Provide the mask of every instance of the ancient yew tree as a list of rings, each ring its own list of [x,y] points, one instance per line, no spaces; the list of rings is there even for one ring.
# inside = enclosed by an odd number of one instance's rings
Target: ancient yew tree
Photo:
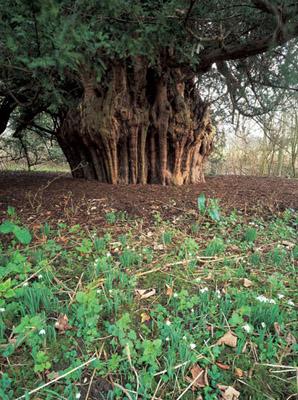
[[[56,138],[66,157],[75,177],[83,177],[110,183],[149,183],[174,184],[195,183],[204,179],[203,164],[214,148],[214,129],[210,115],[210,98],[205,98],[210,82],[215,79],[226,88],[234,107],[240,107],[243,100],[253,109],[266,108],[276,89],[284,88],[284,83],[291,85],[296,67],[292,61],[297,49],[295,39],[298,35],[298,3],[288,0],[248,0],[244,2],[219,0],[150,0],[146,1],[122,0],[5,0],[1,9],[0,96],[0,132],[4,131],[9,123],[16,136],[29,129],[41,133],[50,133]],[[262,86],[268,89],[266,95],[258,89]]]

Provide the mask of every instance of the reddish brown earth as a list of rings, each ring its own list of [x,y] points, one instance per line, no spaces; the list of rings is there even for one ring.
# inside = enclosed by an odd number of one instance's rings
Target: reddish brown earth
[[[101,184],[95,181],[89,181],[73,178],[66,174],[38,172],[14,172],[0,171],[0,221],[5,219],[8,206],[13,206],[20,217],[31,224],[49,221],[65,220],[94,227],[102,221],[107,212],[126,212],[128,217],[140,216],[148,223],[154,220],[154,214],[159,213],[164,220],[169,220],[191,210],[197,210],[197,200],[201,193],[205,193],[206,197],[219,199],[219,203],[224,212],[230,212],[236,209],[241,211],[248,216],[256,214],[266,216],[290,208],[298,211],[298,181],[292,179],[228,176],[206,177],[206,183],[176,187],[172,186],[144,185],[115,185]]]

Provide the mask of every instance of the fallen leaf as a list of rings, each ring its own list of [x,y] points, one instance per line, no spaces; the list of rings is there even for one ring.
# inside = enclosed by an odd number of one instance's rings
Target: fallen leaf
[[[215,361],[215,366],[216,364],[219,368],[223,369],[228,370],[230,369],[230,366],[216,362]]]
[[[59,378],[59,373],[54,371],[50,371],[52,372],[48,372],[46,375],[49,380],[55,379]]]
[[[224,344],[230,347],[236,348],[235,347],[237,346],[237,336],[230,331],[228,331],[217,341],[215,345],[219,346],[220,345]]]
[[[282,330],[279,323],[278,322],[274,322],[274,329],[277,336],[281,336],[282,334]]]
[[[290,286],[290,282],[285,280],[284,279],[283,283],[285,287],[289,287]]]
[[[147,313],[143,312],[142,314],[141,312],[141,323],[145,323],[143,322],[148,321],[151,319],[149,315]]]
[[[240,392],[239,392],[232,387],[230,386],[221,385],[217,385],[220,391],[220,395],[219,400],[236,400],[239,398],[240,394]]]
[[[235,251],[239,250],[239,247],[235,245],[228,247],[231,249],[229,250],[234,250]]]
[[[244,278],[243,281],[243,286],[247,288],[248,288],[254,285],[254,283],[248,279],[246,278]]]
[[[290,248],[294,248],[295,244],[291,242],[285,240],[281,242],[282,244],[289,247]]]
[[[142,299],[146,299],[154,295],[155,295],[156,291],[155,289],[135,289],[135,291],[140,298],[142,301]]]
[[[57,321],[55,324],[55,328],[59,330],[60,332],[60,334],[65,334],[68,330],[72,329],[72,327],[68,322],[69,320],[66,314],[60,313],[58,317]]]
[[[288,345],[290,345],[297,344],[296,337],[295,339],[294,335],[289,332],[286,337],[285,339]]]
[[[239,368],[235,368],[234,374],[239,377],[242,377],[243,375],[243,371]]]
[[[206,368],[205,370],[202,368],[197,364],[196,363],[190,371],[192,375],[192,378],[188,377],[186,378],[189,382],[193,382],[192,386],[195,387],[199,388],[203,388],[209,385],[207,375],[208,377],[208,369]]]
[[[173,294],[173,286],[170,286],[166,284],[167,289],[166,292],[167,295],[172,296]]]

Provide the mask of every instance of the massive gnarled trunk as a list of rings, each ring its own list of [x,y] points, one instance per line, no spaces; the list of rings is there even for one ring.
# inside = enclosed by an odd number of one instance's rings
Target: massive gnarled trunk
[[[84,88],[84,96],[78,107],[69,110],[58,133],[58,141],[66,156],[75,177],[84,177],[88,179],[97,179],[101,182],[133,184],[141,183],[182,184],[204,181],[203,166],[206,159],[213,150],[213,136],[214,130],[209,116],[208,105],[202,101],[195,86],[195,76],[186,74],[179,68],[156,71],[143,59],[136,59],[129,64],[125,62],[114,62],[107,72],[109,85],[104,87],[96,81],[96,75],[92,72],[82,71],[81,78]]]

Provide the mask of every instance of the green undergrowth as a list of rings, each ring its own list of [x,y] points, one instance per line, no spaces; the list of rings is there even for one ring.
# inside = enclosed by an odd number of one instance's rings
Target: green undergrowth
[[[292,210],[264,219],[260,213],[250,218],[235,210],[231,215],[223,215],[218,202],[202,195],[198,200],[198,212],[180,215],[171,221],[163,221],[158,213],[149,227],[139,219],[127,219],[125,214],[108,213],[100,228],[69,225],[67,221],[29,227],[11,206],[8,210],[7,219],[0,227],[0,398],[5,399],[65,399],[92,398],[93,387],[97,388],[97,399],[228,399],[224,385],[238,391],[242,399],[284,399],[294,397],[296,387],[298,345],[297,292],[297,214]]]

